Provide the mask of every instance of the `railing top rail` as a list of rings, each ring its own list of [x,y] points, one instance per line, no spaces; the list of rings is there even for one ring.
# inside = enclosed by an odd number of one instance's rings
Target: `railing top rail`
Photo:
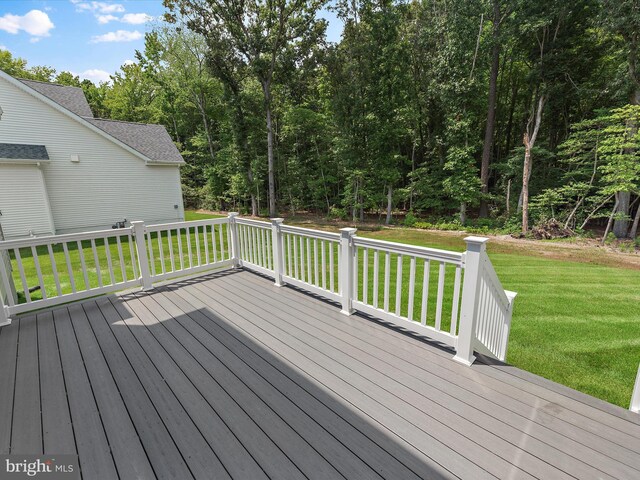
[[[35,246],[48,245],[93,239],[108,238],[132,234],[131,226],[126,228],[102,230],[67,234],[42,236],[0,241],[0,250],[5,250]]]
[[[225,224],[229,222],[229,217],[222,217],[220,218],[210,219],[190,221],[166,223],[161,224],[145,225],[145,231],[152,231],[167,230],[181,228],[200,226],[206,225]]]
[[[281,229],[282,233],[289,233],[313,238],[317,238],[336,242],[340,241],[340,235],[336,233],[328,232],[320,230],[311,229],[300,227],[296,227],[282,224]]]
[[[378,240],[356,236],[353,243],[357,246],[387,251],[399,254],[408,255],[451,263],[459,265],[463,265],[464,259],[464,253],[450,251],[431,248]]]
[[[246,218],[236,217],[236,223],[241,224],[249,225],[267,229],[267,228],[271,228],[271,223],[269,222],[262,221],[251,219]]]

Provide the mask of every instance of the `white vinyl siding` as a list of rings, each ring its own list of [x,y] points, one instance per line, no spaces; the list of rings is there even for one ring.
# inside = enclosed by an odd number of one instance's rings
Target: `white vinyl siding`
[[[45,185],[42,180],[42,174],[37,165],[0,164],[0,222],[5,238],[8,239],[34,235],[54,234],[54,226],[51,222]]]
[[[46,145],[51,162],[42,167],[54,221],[56,233],[64,233],[104,228],[110,228],[112,224],[125,218],[129,221],[142,220],[148,223],[157,223],[184,220],[184,213],[178,166],[145,165],[145,161],[86,126],[0,78],[0,103],[4,111],[0,124],[0,142]],[[71,161],[72,155],[78,155],[79,159],[77,163]]]

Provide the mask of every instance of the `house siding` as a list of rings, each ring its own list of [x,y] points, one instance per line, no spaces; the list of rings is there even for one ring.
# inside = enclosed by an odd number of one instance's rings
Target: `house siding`
[[[65,233],[105,228],[110,228],[114,222],[124,220],[143,220],[148,223],[159,223],[184,220],[179,166],[146,165],[145,161],[86,126],[6,81],[0,77],[0,100],[4,113],[0,122],[0,142],[46,145],[51,162],[42,167],[56,233]],[[80,156],[80,163],[70,162],[73,154]]]
[[[37,165],[0,164],[0,222],[6,239],[22,237],[33,235],[45,235],[54,233],[54,228],[49,211],[47,196],[40,169]]]

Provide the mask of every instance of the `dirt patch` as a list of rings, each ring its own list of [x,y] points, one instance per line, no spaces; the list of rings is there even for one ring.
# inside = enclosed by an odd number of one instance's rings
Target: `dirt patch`
[[[542,240],[514,238],[509,235],[488,235],[482,235],[490,238],[488,249],[490,253],[514,254],[532,256],[557,260],[584,263],[636,270],[640,270],[640,254],[636,252],[627,253],[619,251],[615,245],[601,245],[599,240],[574,237],[550,240]],[[336,232],[339,228],[354,227],[364,236],[385,240],[415,244],[437,244],[442,248],[450,248],[460,251],[464,250],[464,237],[469,236],[467,232],[418,229],[398,226],[384,226],[374,222],[356,223],[322,218],[309,214],[292,216],[283,215],[286,223],[303,227]],[[205,213],[226,215],[226,212],[214,212],[199,210],[198,213]],[[255,218],[259,220],[268,220],[264,218]]]

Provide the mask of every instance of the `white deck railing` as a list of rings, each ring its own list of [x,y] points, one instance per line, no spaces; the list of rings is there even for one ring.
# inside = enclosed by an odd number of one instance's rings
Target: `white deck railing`
[[[292,285],[341,304],[342,312],[349,315],[356,311],[371,315],[432,338],[456,349],[456,361],[470,365],[474,360],[474,351],[505,360],[515,293],[504,291],[485,250],[486,238],[466,237],[467,251],[460,253],[358,237],[354,228],[343,228],[339,234],[284,225],[282,218],[266,222],[240,218],[234,213],[225,218],[155,225],[133,222],[130,228],[6,241],[0,242],[0,256],[10,261],[0,261],[0,292],[18,292],[23,295],[7,294],[0,309],[0,325],[19,313],[137,286],[148,289],[158,282],[218,268],[242,267],[274,278],[276,285]]]

